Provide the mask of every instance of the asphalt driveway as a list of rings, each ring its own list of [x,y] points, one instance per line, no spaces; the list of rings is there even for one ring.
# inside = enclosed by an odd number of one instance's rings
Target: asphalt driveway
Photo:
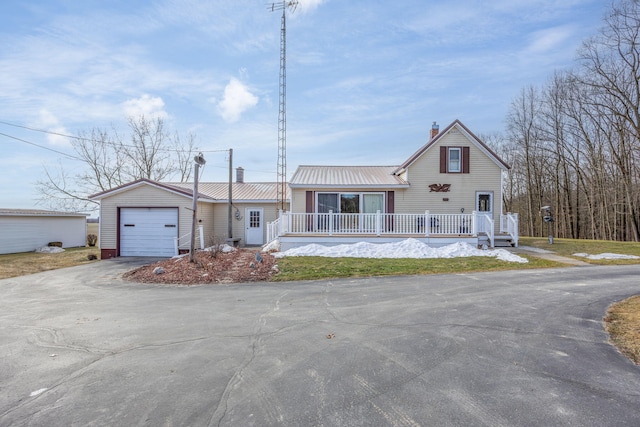
[[[370,426],[374,425],[409,426],[523,426],[542,425],[609,426],[637,425],[640,418],[640,370],[608,344],[601,320],[608,304],[640,292],[640,266],[588,267],[491,273],[220,286],[176,287],[135,284],[122,281],[120,275],[139,261],[121,259],[0,281],[0,426],[148,425],[153,426]]]

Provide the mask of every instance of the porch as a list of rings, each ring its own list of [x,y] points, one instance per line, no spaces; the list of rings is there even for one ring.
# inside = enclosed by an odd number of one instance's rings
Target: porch
[[[301,213],[281,212],[277,220],[267,224],[267,243],[279,238],[282,246],[288,248],[312,243],[327,244],[352,243],[365,241],[383,243],[410,238],[415,238],[435,247],[462,241],[479,246],[486,245],[490,247],[501,246],[518,246],[518,215],[510,213],[501,216],[498,229],[490,215],[480,212],[473,212],[469,214],[437,214],[426,211],[422,214],[377,213]]]

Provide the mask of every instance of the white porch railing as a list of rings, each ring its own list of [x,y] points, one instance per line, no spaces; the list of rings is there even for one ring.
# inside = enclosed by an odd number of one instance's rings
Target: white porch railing
[[[185,249],[190,250],[190,244],[191,232],[179,237],[174,237],[174,253],[176,256],[179,255],[179,249]],[[205,249],[204,239],[203,226],[198,226],[199,241],[200,245],[200,249]]]
[[[518,246],[519,234],[518,225],[519,219],[517,213],[508,213],[505,215],[500,215],[500,232],[509,234],[514,243],[516,248]]]
[[[495,247],[495,234],[494,221],[489,215],[485,214],[477,214],[477,232],[486,234],[491,247]]]
[[[470,214],[432,214],[427,211],[423,214],[387,214],[379,212],[373,213],[340,214],[331,212],[327,213],[282,213],[277,220],[267,225],[267,240],[270,241],[282,235],[291,234],[301,235],[318,234],[329,235],[362,234],[379,236],[384,235],[419,235],[423,236],[438,235],[460,235],[473,236],[477,235],[477,216],[475,212]]]

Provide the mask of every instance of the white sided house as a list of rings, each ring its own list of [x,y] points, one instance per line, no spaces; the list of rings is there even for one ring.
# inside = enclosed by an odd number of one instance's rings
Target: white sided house
[[[119,256],[139,256],[170,257],[190,250],[193,217],[193,183],[163,183],[145,179],[140,179],[89,197],[100,202],[100,246],[102,260]],[[276,220],[276,183],[244,183],[243,168],[237,168],[237,182],[199,182],[198,186],[195,248],[202,248],[226,242],[241,246],[259,246],[265,243],[267,222]],[[228,194],[231,186],[231,200]]]
[[[502,174],[510,167],[466,127],[458,119],[441,131],[434,122],[429,141],[403,163],[395,166],[299,166],[290,180],[291,198],[291,212],[284,212],[269,227],[268,241],[279,239],[281,250],[312,243],[327,244],[354,243],[363,241],[383,243],[409,238],[416,238],[434,247],[461,241],[480,246],[518,246],[518,214],[502,213]]]
[[[17,209],[0,209],[0,254],[31,252],[52,242],[61,242],[63,248],[78,247],[86,247],[87,215],[80,213],[72,213],[43,210]]]

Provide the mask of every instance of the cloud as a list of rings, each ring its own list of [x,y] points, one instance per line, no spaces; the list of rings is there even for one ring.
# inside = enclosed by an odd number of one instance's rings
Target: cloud
[[[556,49],[574,34],[574,30],[569,26],[558,26],[560,27],[549,28],[537,31],[532,34],[530,43],[527,50],[532,53],[545,53]]]
[[[168,115],[164,108],[164,101],[159,97],[153,97],[147,94],[140,96],[142,97],[127,100],[122,105],[124,111],[127,117],[138,117],[143,115],[148,118],[166,118]]]
[[[243,83],[233,77],[225,87],[223,98],[217,105],[219,114],[226,122],[231,123],[238,121],[243,112],[257,105],[259,98],[251,93],[247,87]]]
[[[48,131],[47,140],[49,144],[57,146],[70,146],[71,144],[69,138],[57,134],[69,134],[65,127],[60,124],[58,119],[49,111],[45,109],[41,109],[39,114],[38,127],[42,127]]]
[[[312,11],[314,10],[326,1],[327,0],[299,0],[299,2],[298,6],[303,13]]]

